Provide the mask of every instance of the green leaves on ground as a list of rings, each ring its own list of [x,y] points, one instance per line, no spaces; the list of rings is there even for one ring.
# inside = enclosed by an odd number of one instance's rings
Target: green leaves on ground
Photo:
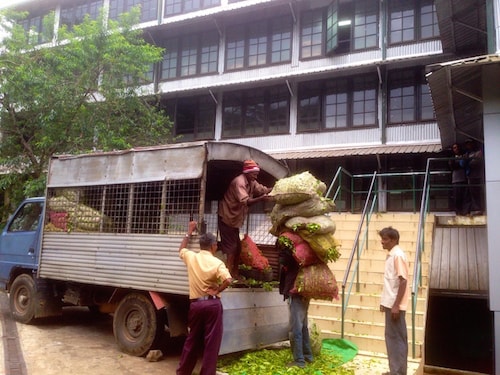
[[[306,368],[292,367],[286,367],[287,363],[293,361],[292,353],[290,348],[285,348],[281,349],[265,349],[243,353],[231,354],[220,357],[218,363],[218,371],[232,375],[354,375],[354,370],[342,367],[342,358],[333,354],[327,353],[323,353],[316,357],[314,363],[306,364]]]

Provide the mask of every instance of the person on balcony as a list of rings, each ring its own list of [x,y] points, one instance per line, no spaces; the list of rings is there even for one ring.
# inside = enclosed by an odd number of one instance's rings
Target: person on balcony
[[[454,160],[449,160],[449,165],[451,170],[452,176],[452,182],[453,190],[452,188],[453,200],[453,209],[457,215],[465,215],[468,213],[465,206],[466,204],[467,182],[466,173],[466,159],[464,154],[459,144],[455,142],[452,146],[452,151],[454,156]]]
[[[405,254],[403,250],[399,245],[399,232],[395,229],[391,227],[386,227],[379,231],[382,247],[389,252],[385,262],[383,291],[381,296],[380,311],[385,313],[385,338],[390,372],[385,373],[382,375],[407,375],[407,370],[408,344],[407,327],[405,317],[409,295],[408,278],[408,262]]]

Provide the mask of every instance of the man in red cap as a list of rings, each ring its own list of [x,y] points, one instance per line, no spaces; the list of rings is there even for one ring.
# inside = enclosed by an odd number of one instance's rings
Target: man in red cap
[[[248,207],[253,204],[267,198],[267,194],[273,189],[256,182],[260,169],[258,165],[254,160],[244,160],[242,173],[234,178],[230,184],[218,206],[218,223],[221,240],[222,251],[226,256],[226,264],[233,278],[239,278],[239,271],[238,267],[241,250],[240,230],[248,213]]]

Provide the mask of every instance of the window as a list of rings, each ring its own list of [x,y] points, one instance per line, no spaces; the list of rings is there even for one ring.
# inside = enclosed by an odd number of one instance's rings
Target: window
[[[232,70],[262,66],[270,64],[286,62],[291,60],[292,21],[288,15],[271,20],[265,20],[256,22],[248,25],[229,27],[226,34],[226,70]]]
[[[433,0],[423,0],[410,2],[403,0],[390,0],[389,5],[389,34],[390,44],[396,44],[421,40],[425,39],[436,38],[439,36],[439,31],[436,10]]]
[[[96,1],[86,2],[66,7],[62,7],[61,11],[60,22],[61,25],[66,25],[70,29],[74,26],[80,24],[84,21],[85,16],[87,16],[91,19],[96,20],[98,17],[103,5],[103,0],[98,0]]]
[[[322,81],[316,81],[304,83],[299,86],[298,130],[302,132],[341,129],[356,127],[377,126],[377,77],[373,75],[362,75],[356,77]]]
[[[286,86],[276,86],[274,87],[244,91],[230,92],[224,94],[223,103],[223,123],[222,136],[226,138],[233,137],[279,134],[286,133],[289,129],[289,117],[290,97],[289,92]]]
[[[27,203],[17,212],[10,225],[8,229],[9,232],[32,231],[36,231],[41,217],[42,209],[42,203],[38,202],[31,203]]]
[[[166,17],[195,11],[212,7],[220,5],[220,0],[165,0],[165,15]]]
[[[164,80],[205,74],[216,73],[218,68],[218,43],[219,41],[217,31],[200,34],[189,35],[167,40],[162,43],[165,50],[161,67],[161,79]]]
[[[304,12],[301,19],[301,58],[305,59],[339,53],[344,53],[378,47],[378,19],[379,7],[378,2],[370,0],[344,1],[334,0],[328,7],[315,9]]]
[[[166,105],[166,111],[170,118],[174,120],[175,135],[182,137],[178,140],[182,142],[197,140],[213,139],[215,126],[216,104],[210,96],[203,96],[192,98],[184,98],[168,101]]]
[[[120,14],[128,12],[135,6],[140,6],[141,12],[141,16],[140,21],[145,22],[155,20],[158,18],[158,0],[110,0],[110,18],[115,20],[119,18]]]
[[[45,18],[51,16],[48,12],[44,14],[40,13],[32,12],[27,19],[19,21],[19,23],[24,29],[26,33],[28,42],[35,44],[40,44],[49,42],[53,37],[53,28],[44,21]]]
[[[394,124],[406,123],[420,121],[431,120],[435,119],[430,91],[425,78],[423,70],[401,70],[390,72],[388,80],[388,122]]]

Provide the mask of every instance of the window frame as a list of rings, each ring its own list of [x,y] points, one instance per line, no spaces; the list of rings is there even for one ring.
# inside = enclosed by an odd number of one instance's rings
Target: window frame
[[[362,74],[362,75],[351,77],[342,77],[329,80],[303,82],[298,89],[297,133],[322,132],[363,129],[364,128],[378,127],[378,77],[374,74]],[[364,120],[363,124],[355,124],[356,117],[361,117],[365,119],[369,117],[373,117],[373,123],[368,123]],[[337,123],[338,109],[344,109],[344,112],[340,111],[345,119],[344,123]],[[314,97],[316,102],[315,106],[303,106],[302,103],[309,102],[309,104]],[[361,103],[363,111],[356,112],[356,103]],[[343,95],[343,100],[332,101],[329,105],[328,98],[342,98]],[[356,101],[356,96],[365,99]],[[315,116],[307,116],[308,113],[313,113]],[[342,103],[337,107],[336,103]]]
[[[251,69],[287,63],[291,62],[292,50],[293,26],[291,16],[287,14],[279,16],[273,19],[269,18],[246,24],[240,25],[232,25],[227,27],[226,32],[224,70],[229,72],[247,69]],[[251,60],[255,55],[257,62]],[[274,57],[279,56],[277,60]],[[259,40],[255,42],[251,41]]]
[[[159,65],[159,80],[164,81],[216,74],[218,73],[219,49],[219,38],[217,30],[210,30],[200,33],[183,35],[176,37],[162,40],[160,44],[165,50],[162,60]],[[207,66],[212,67],[207,69]]]
[[[433,0],[417,0],[413,2],[409,2],[404,0],[389,0],[387,8],[388,22],[388,28],[387,33],[388,45],[392,46],[418,42],[426,40],[438,39],[440,35],[435,4]],[[425,15],[432,17],[433,22],[424,24]],[[424,28],[432,30],[429,36],[422,36]],[[411,32],[412,36],[405,37],[404,32]],[[432,7],[431,11],[423,12],[427,7]],[[396,33],[401,33],[400,37],[394,40]],[[405,27],[405,20],[412,23]],[[401,25],[397,29],[392,26],[397,24]],[[395,13],[400,13],[399,17],[394,17]],[[412,12],[405,15],[403,14],[406,12]]]
[[[277,85],[258,89],[248,90],[241,90],[224,93],[222,103],[222,131],[221,138],[224,139],[270,135],[274,135],[287,134],[290,130],[290,110],[291,100],[290,93],[286,85]],[[229,119],[228,115],[232,115]]]
[[[421,68],[412,68],[408,69],[400,69],[389,71],[387,75],[387,122],[388,126],[394,125],[409,124],[431,121],[435,121],[436,117],[433,108],[430,90],[425,78],[425,71]],[[411,107],[407,106],[406,111],[412,110],[411,119],[406,119],[405,112],[405,97],[408,103],[411,96]],[[433,116],[431,118],[423,115],[431,107]],[[392,91],[397,90],[401,91],[401,95],[397,96],[393,96]],[[395,111],[400,111],[401,113],[398,118],[393,120]],[[399,108],[394,108],[394,104],[396,100],[399,102]],[[409,93],[404,95],[405,88]]]

